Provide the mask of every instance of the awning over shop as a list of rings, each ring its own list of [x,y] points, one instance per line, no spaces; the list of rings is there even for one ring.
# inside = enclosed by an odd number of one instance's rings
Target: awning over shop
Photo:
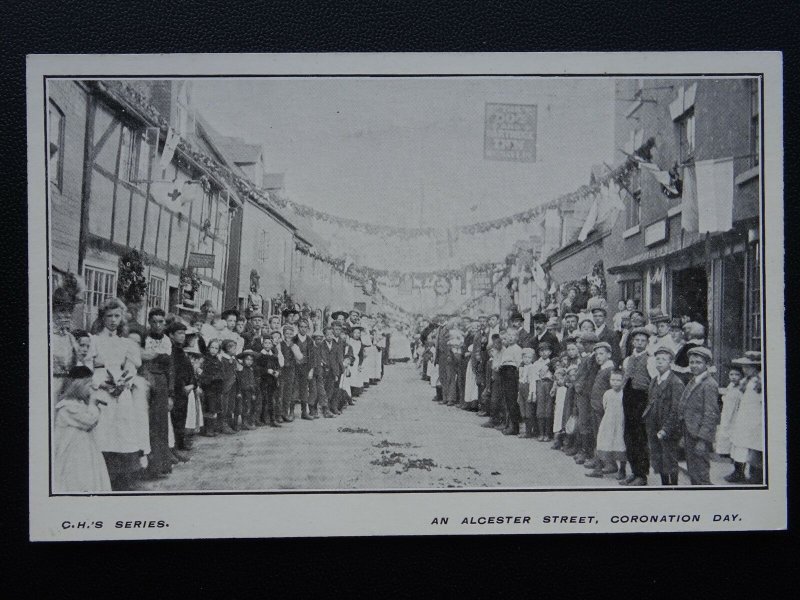
[[[652,249],[634,256],[623,261],[618,264],[608,268],[609,274],[616,274],[638,270],[652,263],[661,262],[668,258],[688,258],[689,254],[693,254],[698,250],[702,250],[706,235],[695,232],[684,232],[683,245],[679,248],[677,248],[667,245]]]

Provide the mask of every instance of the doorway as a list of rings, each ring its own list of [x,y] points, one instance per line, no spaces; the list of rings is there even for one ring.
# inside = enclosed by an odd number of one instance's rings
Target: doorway
[[[708,305],[708,280],[705,267],[701,266],[672,271],[672,316],[676,318],[687,316],[693,320],[707,325]]]

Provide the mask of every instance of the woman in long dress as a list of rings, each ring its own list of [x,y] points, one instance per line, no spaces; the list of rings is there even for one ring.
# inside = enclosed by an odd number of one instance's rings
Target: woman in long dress
[[[132,394],[133,381],[141,361],[140,354],[133,341],[126,338],[125,305],[119,299],[111,298],[100,307],[98,318],[93,327],[96,354],[94,360],[94,382],[97,400],[102,406],[96,432],[97,443],[105,459],[112,487],[115,491],[131,489],[134,475],[140,468],[140,458],[143,452],[140,426],[143,419],[137,413],[139,407]]]
[[[751,356],[747,357],[748,362],[742,362],[745,378],[741,385],[742,394],[738,409],[731,428],[732,456],[734,461],[749,464],[749,476],[746,483],[760,484],[763,480],[763,397],[760,370],[760,353],[751,353],[759,355],[756,362]]]

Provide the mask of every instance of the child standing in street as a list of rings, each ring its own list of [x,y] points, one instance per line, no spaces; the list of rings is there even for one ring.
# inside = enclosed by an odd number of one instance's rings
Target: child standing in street
[[[554,406],[552,430],[555,441],[551,448],[558,451],[563,445],[565,436],[565,413],[567,394],[568,390],[567,383],[567,371],[560,367],[555,370],[554,376],[555,382],[551,392],[554,402]]]
[[[256,405],[256,399],[258,391],[253,366],[254,362],[255,352],[248,349],[238,354],[236,358],[241,362],[241,368],[236,372],[237,392],[237,397],[236,414],[233,428],[238,431],[240,427],[245,430],[252,430],[256,428],[253,417],[253,412]]]
[[[519,438],[533,438],[534,425],[533,420],[535,416],[535,406],[532,401],[535,393],[535,387],[537,378],[534,365],[533,366],[534,350],[531,348],[524,348],[522,351],[522,363],[519,369],[519,379],[518,402],[521,419],[525,430],[519,433]]]
[[[740,386],[743,375],[742,366],[736,363],[741,359],[734,359],[728,373],[729,383],[722,395],[722,407],[719,426],[716,433],[714,447],[717,454],[723,457],[730,457],[732,451],[731,432],[739,407],[742,396]],[[740,482],[745,479],[745,462],[734,461],[734,471],[725,477],[725,480],[731,483]]]
[[[199,377],[200,386],[203,392],[203,405],[205,426],[200,434],[206,437],[217,437],[217,423],[218,415],[221,410],[221,397],[223,377],[223,369],[220,359],[220,339],[212,339],[207,342],[206,355],[203,360],[201,373]]]
[[[71,370],[55,407],[55,429],[54,434],[55,454],[53,466],[53,481],[54,491],[58,493],[83,492],[104,492],[111,491],[111,485],[105,461],[94,437],[94,429],[100,417],[97,396],[92,393],[92,371],[83,365]]]
[[[552,367],[550,358],[552,349],[549,343],[541,342],[538,347],[539,358],[534,364],[536,375],[535,396],[536,400],[536,415],[539,435],[537,441],[544,442],[554,440],[552,436],[554,400],[551,394],[553,379]]]
[[[596,455],[602,464],[602,468],[597,467],[585,475],[588,477],[601,478],[607,473],[617,473],[617,479],[621,480],[626,477],[626,449],[624,441],[624,417],[622,401],[622,388],[624,376],[621,370],[616,369],[611,372],[609,381],[611,388],[603,393],[603,416],[598,430]],[[621,464],[617,469],[617,460]]]
[[[217,427],[219,432],[228,435],[235,434],[233,418],[235,408],[237,392],[237,362],[233,355],[237,344],[236,340],[231,339],[227,339],[222,342],[220,356],[220,360],[222,367],[221,408],[219,415]]]

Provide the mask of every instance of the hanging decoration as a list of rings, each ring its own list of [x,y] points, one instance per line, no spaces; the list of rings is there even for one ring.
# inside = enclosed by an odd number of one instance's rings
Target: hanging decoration
[[[148,286],[147,280],[144,275],[144,267],[142,258],[137,250],[131,250],[119,258],[119,270],[117,286],[117,294],[126,304],[138,304],[143,298],[147,292]]]

